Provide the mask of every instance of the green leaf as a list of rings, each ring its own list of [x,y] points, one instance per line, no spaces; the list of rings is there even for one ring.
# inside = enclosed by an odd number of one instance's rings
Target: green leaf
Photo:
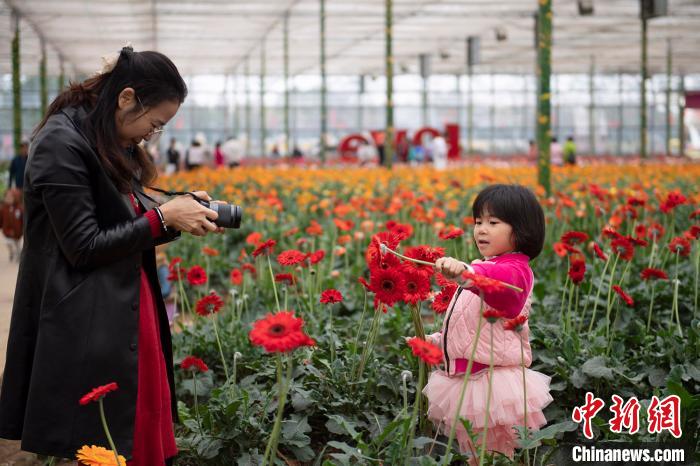
[[[338,414],[331,415],[327,415],[328,419],[325,425],[329,432],[336,434],[343,435],[350,435],[354,439],[360,435],[355,428],[357,426],[356,422],[350,421],[343,416]]]
[[[582,367],[582,371],[587,375],[594,378],[604,378],[609,380],[613,380],[613,370],[605,365],[605,357],[601,356],[595,356],[584,363]]]
[[[662,368],[656,367],[651,367],[647,372],[650,384],[654,387],[660,387],[665,384],[668,372]]]

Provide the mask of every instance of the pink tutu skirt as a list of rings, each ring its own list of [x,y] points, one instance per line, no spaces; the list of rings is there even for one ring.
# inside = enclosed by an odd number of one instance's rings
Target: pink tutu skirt
[[[523,373],[521,367],[510,366],[506,367],[494,367],[486,443],[486,450],[500,452],[511,458],[518,443],[518,434],[512,427],[524,425]],[[429,401],[428,417],[444,435],[448,435],[455,415],[464,378],[463,374],[449,377],[442,369],[431,373],[423,392]],[[483,433],[488,387],[488,368],[470,375],[460,412],[460,417],[470,421],[474,433]],[[527,423],[530,430],[538,430],[547,423],[542,411],[553,399],[549,392],[550,377],[534,370],[526,369],[525,377],[527,388]],[[482,438],[478,436],[477,445],[473,445],[462,424],[458,421],[456,431],[456,436],[462,452],[477,451]]]

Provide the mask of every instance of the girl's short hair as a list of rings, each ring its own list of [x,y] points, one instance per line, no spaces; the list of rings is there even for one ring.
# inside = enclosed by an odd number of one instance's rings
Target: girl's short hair
[[[525,254],[532,260],[542,252],[545,236],[545,222],[543,210],[536,197],[530,189],[520,185],[495,184],[487,187],[478,194],[472,205],[474,219],[481,216],[485,211],[512,226],[516,250]]]

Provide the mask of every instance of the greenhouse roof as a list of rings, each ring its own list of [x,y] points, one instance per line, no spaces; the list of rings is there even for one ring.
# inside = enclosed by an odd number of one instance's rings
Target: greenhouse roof
[[[126,42],[131,42],[137,50],[156,49],[171,57],[184,75],[244,73],[246,61],[251,73],[260,73],[261,49],[264,43],[267,75],[281,75],[283,71],[283,34],[285,18],[288,14],[290,72],[294,75],[319,73],[320,0],[6,0],[0,3],[0,34],[0,74],[10,72],[11,10],[16,9],[20,15],[23,74],[32,74],[40,55],[42,35],[47,46],[49,74],[58,74],[60,55],[63,59],[68,73],[91,73],[100,67],[100,57],[119,50]],[[537,8],[537,0],[393,0],[395,74],[419,73],[419,54],[430,55],[431,73],[453,74],[465,72],[466,36],[479,36],[481,45],[480,62],[475,68],[475,73],[533,73],[535,61],[534,40],[534,13]],[[596,70],[603,73],[639,73],[641,33],[639,2],[634,0],[587,0],[595,7],[592,15],[580,16],[577,0],[553,0],[553,72],[558,73],[585,73],[590,69],[593,56]],[[380,75],[384,73],[385,21],[383,0],[326,0],[326,37],[327,73],[342,75]],[[700,0],[668,0],[668,15],[649,20],[649,68],[652,73],[665,73],[669,42],[672,48],[673,73],[700,73]]]

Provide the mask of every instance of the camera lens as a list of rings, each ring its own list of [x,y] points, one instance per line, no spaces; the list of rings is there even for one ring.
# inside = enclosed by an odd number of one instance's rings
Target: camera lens
[[[225,204],[212,202],[208,207],[218,213],[218,218],[213,222],[218,226],[226,228],[240,228],[240,225],[242,217],[242,209],[240,206],[233,204]]]

